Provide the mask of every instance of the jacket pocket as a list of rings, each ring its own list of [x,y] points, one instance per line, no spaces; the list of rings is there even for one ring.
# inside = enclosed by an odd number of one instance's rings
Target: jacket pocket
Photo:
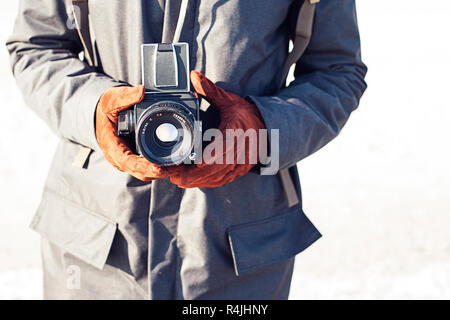
[[[42,201],[30,227],[46,239],[84,261],[99,269],[103,269],[110,251],[111,247],[117,228],[117,224],[105,217],[85,209],[70,201],[61,197],[55,193],[47,190],[44,194]]]
[[[283,213],[270,218],[250,223],[233,226],[227,230],[228,238],[231,248],[235,271],[236,275],[239,276],[262,267],[270,265],[292,257],[304,250],[322,236],[309,220],[303,212],[297,206]]]

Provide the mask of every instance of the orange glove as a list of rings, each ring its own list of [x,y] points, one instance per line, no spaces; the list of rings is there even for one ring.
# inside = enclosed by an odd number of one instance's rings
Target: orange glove
[[[147,181],[165,178],[168,176],[167,170],[152,163],[142,157],[137,155],[128,147],[124,141],[117,136],[118,113],[142,101],[145,94],[145,90],[144,86],[132,87],[127,87],[113,87],[106,91],[101,98],[97,106],[96,115],[96,133],[97,139],[107,161],[116,168],[121,171],[127,172],[131,175],[143,181]]]
[[[251,152],[258,152],[258,143],[257,139],[248,139],[247,143],[237,143],[238,139],[243,137],[242,134],[234,139],[234,144],[227,148],[226,137],[226,129],[242,129],[244,132],[249,129],[255,129],[258,138],[258,130],[266,128],[263,120],[256,106],[252,103],[232,93],[227,92],[214,84],[202,74],[196,71],[191,71],[191,81],[197,93],[209,102],[211,106],[218,110],[221,118],[219,129],[222,133],[223,139],[214,140],[209,146],[221,144],[223,152],[219,154],[212,153],[213,158],[205,162],[204,160],[201,164],[189,165],[185,165],[169,168],[170,178],[173,183],[183,188],[203,188],[218,187],[230,182],[246,174],[254,167],[256,163],[250,163],[252,158],[257,160],[258,153],[250,155]],[[246,161],[242,164],[238,164],[238,159],[242,159],[243,156]],[[222,164],[212,162],[221,158]],[[232,163],[227,163],[227,159],[233,159]]]

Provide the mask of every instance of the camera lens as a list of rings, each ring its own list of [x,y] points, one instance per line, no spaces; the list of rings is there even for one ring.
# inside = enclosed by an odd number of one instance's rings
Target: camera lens
[[[173,124],[169,123],[164,123],[160,125],[159,125],[156,130],[155,132],[157,137],[160,141],[168,143],[176,141],[178,137],[178,131],[176,127]]]
[[[137,142],[141,153],[147,160],[158,165],[164,166],[168,166],[181,164],[184,160],[190,156],[193,151],[194,143],[194,117],[187,107],[177,102],[163,101],[150,106],[141,116],[137,126]]]

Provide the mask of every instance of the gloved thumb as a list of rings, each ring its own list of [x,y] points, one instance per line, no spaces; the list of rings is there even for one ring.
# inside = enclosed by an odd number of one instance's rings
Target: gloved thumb
[[[191,71],[190,75],[192,84],[196,92],[206,100],[214,107],[220,111],[232,104],[234,100],[237,96],[231,93],[227,92],[215,84],[211,81],[205,76],[201,73],[197,71]]]
[[[141,86],[132,87],[124,86],[111,88],[103,94],[100,100],[99,105],[104,113],[110,116],[116,117],[119,112],[128,108],[138,103],[143,100],[145,94],[145,90],[144,86],[140,85]]]

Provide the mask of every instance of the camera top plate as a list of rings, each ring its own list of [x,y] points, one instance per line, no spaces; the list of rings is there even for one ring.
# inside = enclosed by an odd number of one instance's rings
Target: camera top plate
[[[145,87],[147,93],[177,93],[190,92],[190,81],[189,74],[190,70],[189,61],[189,47],[188,43],[156,43],[154,44],[143,44],[141,47],[142,71],[142,82]]]

